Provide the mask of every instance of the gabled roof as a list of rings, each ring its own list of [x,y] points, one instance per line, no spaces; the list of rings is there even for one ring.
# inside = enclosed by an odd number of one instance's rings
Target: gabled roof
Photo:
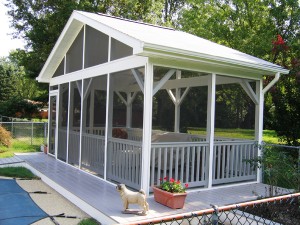
[[[152,57],[159,57],[162,53],[172,57],[179,56],[189,58],[190,56],[194,60],[207,60],[246,67],[270,72],[287,74],[289,71],[279,66],[266,61],[227,47],[215,43],[188,33],[172,29],[119,18],[101,14],[97,14],[80,11],[74,11],[52,51],[41,72],[38,78],[39,81],[45,80],[41,78],[49,78],[54,72],[84,23],[132,47],[133,49],[133,54]]]

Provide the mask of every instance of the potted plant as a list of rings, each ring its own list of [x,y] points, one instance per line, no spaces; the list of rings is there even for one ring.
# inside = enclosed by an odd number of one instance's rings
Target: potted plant
[[[41,151],[45,153],[46,155],[48,152],[48,148],[47,143],[43,144],[41,147]]]
[[[178,180],[174,180],[173,178],[168,179],[166,176],[164,179],[160,179],[160,183],[161,182],[159,186],[154,186],[153,188],[154,196],[154,200],[157,202],[169,207],[173,209],[176,209],[183,208],[187,194],[186,189],[188,186],[187,182],[183,187],[182,182]]]

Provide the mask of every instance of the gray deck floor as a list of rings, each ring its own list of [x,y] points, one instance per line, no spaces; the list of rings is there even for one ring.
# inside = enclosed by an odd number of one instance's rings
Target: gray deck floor
[[[16,156],[13,157],[5,158],[0,158],[0,166],[8,166],[10,164],[15,164],[24,162],[25,161]]]
[[[118,192],[116,191],[115,186],[85,172],[54,159],[53,157],[40,153],[33,153],[31,154],[20,154],[16,156],[21,160],[25,162],[32,167],[60,186],[67,190],[104,214],[110,217],[118,223],[125,223],[136,222],[151,218],[156,218],[164,216],[169,216],[181,213],[185,213],[192,212],[204,209],[211,208],[210,204],[212,204],[220,206],[238,203],[257,199],[257,195],[265,196],[266,190],[266,185],[257,183],[245,184],[242,185],[219,188],[215,188],[210,190],[190,190],[187,196],[186,202],[183,209],[174,210],[159,204],[154,201],[153,196],[148,196],[148,202],[150,207],[150,211],[147,216],[139,216],[121,213],[122,209],[122,203]],[[129,208],[137,208],[133,205],[130,205]]]

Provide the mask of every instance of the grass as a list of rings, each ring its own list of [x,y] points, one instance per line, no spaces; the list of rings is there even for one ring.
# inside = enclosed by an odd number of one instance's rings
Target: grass
[[[236,138],[253,140],[255,134],[254,130],[250,129],[224,129],[216,128],[215,131],[215,136],[219,137],[230,138]],[[277,136],[275,131],[271,130],[264,130],[263,133],[263,141],[267,143],[278,144],[280,143],[279,139]],[[206,135],[206,128],[195,128],[192,127],[188,128],[188,133],[193,134],[202,135]]]
[[[2,167],[4,168],[0,168],[0,176],[10,177],[19,178],[33,179],[37,179],[38,177],[34,175],[31,171],[24,167]]]
[[[4,158],[11,157],[15,154],[13,153],[20,153],[35,152],[40,151],[40,145],[31,145],[25,142],[15,139],[13,139],[13,143],[11,147],[8,148],[3,146],[0,146],[0,158]]]
[[[88,219],[84,219],[79,222],[78,225],[99,225],[100,223],[96,221],[97,220],[90,218],[86,218]]]

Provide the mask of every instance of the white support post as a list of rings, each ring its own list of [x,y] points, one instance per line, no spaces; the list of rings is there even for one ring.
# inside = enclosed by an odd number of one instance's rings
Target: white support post
[[[262,144],[263,128],[263,121],[264,101],[263,84],[263,80],[261,78],[261,80],[256,82],[256,95],[259,96],[258,99],[258,104],[256,104],[255,109],[255,140],[257,141],[258,145],[259,146]],[[262,182],[262,172],[261,168],[258,168],[257,171],[257,182]],[[258,155],[256,156],[260,157],[262,154],[261,148],[258,146]]]
[[[82,145],[83,141],[82,140],[84,121],[83,113],[85,109],[84,108],[83,106],[84,102],[84,80],[81,80],[81,106],[80,123],[80,134],[79,151],[79,168],[81,168],[81,161]]]
[[[176,97],[175,107],[174,128],[174,132],[179,133],[180,123],[180,107],[181,103],[180,105],[181,92],[181,88],[176,88],[175,99]],[[176,78],[177,80],[181,79],[181,72],[180,70],[176,70]]]
[[[68,163],[68,157],[69,153],[68,155],[69,149],[69,141],[70,129],[71,115],[70,117],[71,113],[71,105],[73,108],[73,104],[71,104],[71,100],[74,100],[70,97],[74,95],[73,94],[71,82],[69,82],[68,85],[69,88],[68,93],[68,111],[67,128],[67,138],[66,149],[67,147],[66,152],[66,163]]]
[[[209,144],[208,155],[208,163],[206,164],[208,169],[207,174],[208,172],[208,180],[207,187],[210,188],[212,187],[213,175],[213,169],[214,143],[214,136],[215,116],[215,103],[216,83],[216,74],[211,74],[209,79],[208,82],[208,96],[207,117],[207,136],[206,138]]]
[[[93,86],[92,84],[91,92],[90,105],[89,118],[90,116],[89,122],[89,126],[91,131],[95,130],[94,129],[94,108],[95,102],[94,104],[95,96],[95,91]]]
[[[153,86],[153,64],[149,62],[148,62],[145,67],[145,74],[144,97],[143,130],[143,136],[142,153],[141,184],[141,188],[145,191],[148,196],[149,193],[149,185],[150,167],[151,145],[152,122],[152,118]]]
[[[131,97],[131,92],[128,92],[127,95],[126,111],[126,126],[127,128],[131,128],[132,126],[132,102],[134,101],[131,101],[132,95]]]
[[[84,28],[83,35],[83,39],[82,46],[83,44],[82,48],[83,46],[82,57],[82,69],[86,68],[85,67],[85,46],[86,32],[86,25],[84,25],[83,29]]]
[[[107,178],[107,167],[108,161],[107,156],[108,158],[109,144],[109,140],[112,136],[113,115],[113,97],[114,93],[113,88],[113,79],[111,74],[108,74],[107,77],[107,89],[106,96],[107,94],[106,107],[106,115],[105,138],[105,144],[104,163],[104,180],[108,179]]]

